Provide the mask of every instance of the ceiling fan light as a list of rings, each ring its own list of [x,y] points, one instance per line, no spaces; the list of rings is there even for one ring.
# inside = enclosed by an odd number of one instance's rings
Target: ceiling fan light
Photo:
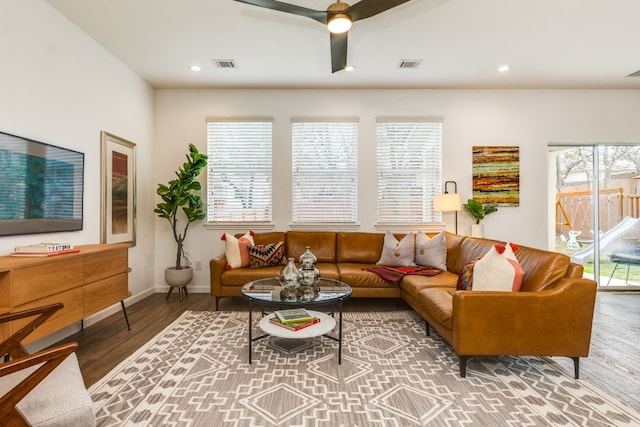
[[[345,14],[335,14],[328,20],[327,26],[330,32],[338,34],[343,33],[347,31],[351,28],[352,24],[351,18]]]

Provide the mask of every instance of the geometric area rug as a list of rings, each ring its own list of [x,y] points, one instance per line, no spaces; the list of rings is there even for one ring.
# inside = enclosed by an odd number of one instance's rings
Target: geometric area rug
[[[337,342],[322,337],[293,340],[268,337],[254,343],[252,364],[248,364],[248,314],[243,312],[188,311],[88,390],[94,402],[98,426],[228,426],[241,427],[294,426],[333,427],[482,426],[640,426],[640,414],[571,375],[548,358],[532,357],[484,357],[469,359],[466,378],[459,377],[458,358],[449,345],[432,329],[432,336],[426,336],[424,321],[412,311],[377,313],[344,313],[342,365],[337,365]]]

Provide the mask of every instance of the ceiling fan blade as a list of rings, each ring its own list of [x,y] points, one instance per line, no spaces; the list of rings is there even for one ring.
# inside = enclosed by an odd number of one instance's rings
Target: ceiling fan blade
[[[307,17],[326,25],[328,18],[328,13],[325,11],[319,11],[291,4],[273,0],[235,0],[235,1],[256,6]]]
[[[332,66],[332,73],[342,70],[346,67],[347,63],[347,48],[348,32],[338,34],[330,33],[331,60]]]
[[[390,9],[407,2],[411,0],[362,0],[349,8],[347,12],[351,17],[353,22],[354,21],[365,19],[373,16]]]

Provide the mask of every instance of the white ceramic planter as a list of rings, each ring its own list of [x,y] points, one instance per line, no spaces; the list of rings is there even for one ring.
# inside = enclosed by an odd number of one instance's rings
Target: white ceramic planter
[[[483,224],[472,224],[471,227],[471,237],[483,238],[484,236],[484,228]]]
[[[179,270],[176,270],[175,267],[170,267],[165,269],[165,280],[168,285],[172,287],[181,287],[185,286],[192,280],[193,276],[193,267],[183,268]]]

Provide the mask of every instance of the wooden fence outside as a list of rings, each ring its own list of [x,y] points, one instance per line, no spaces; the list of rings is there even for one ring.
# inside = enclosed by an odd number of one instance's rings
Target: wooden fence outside
[[[556,233],[566,235],[569,230],[581,231],[580,238],[585,239],[593,238],[594,233],[592,209],[592,191],[575,191],[556,194]],[[619,223],[624,217],[628,216],[636,218],[640,218],[640,194],[625,194],[622,188],[613,188],[611,189],[602,189],[598,192],[600,212],[599,223],[600,233],[605,233]]]

